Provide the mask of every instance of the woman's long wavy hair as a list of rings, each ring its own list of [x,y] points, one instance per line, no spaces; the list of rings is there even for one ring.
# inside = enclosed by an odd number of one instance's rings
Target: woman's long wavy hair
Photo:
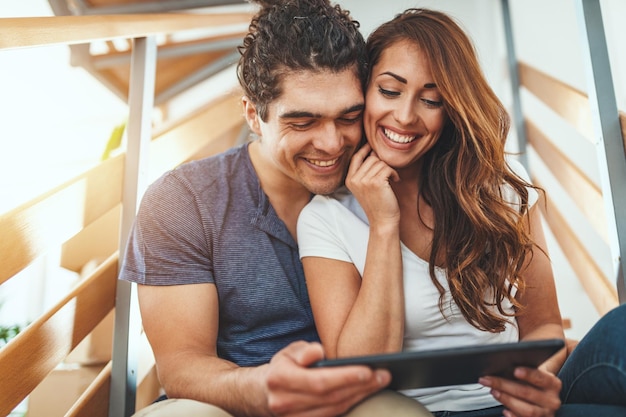
[[[408,40],[415,43],[428,58],[432,75],[443,99],[447,120],[442,135],[434,147],[423,156],[422,172],[419,181],[420,196],[432,207],[434,215],[434,235],[429,262],[431,279],[440,292],[439,307],[444,314],[445,291],[435,277],[435,266],[446,268],[451,295],[465,318],[477,329],[500,333],[511,318],[504,310],[502,303],[508,298],[518,312],[522,307],[515,297],[514,288],[522,292],[524,285],[521,273],[532,252],[533,245],[528,228],[528,188],[532,186],[514,173],[506,164],[504,146],[510,123],[506,110],[488,84],[482,72],[472,43],[460,26],[444,13],[426,9],[409,9],[378,28],[370,36],[367,42],[369,67],[374,67],[385,49],[399,41]],[[502,188],[507,183],[519,196],[519,202],[504,202]]]

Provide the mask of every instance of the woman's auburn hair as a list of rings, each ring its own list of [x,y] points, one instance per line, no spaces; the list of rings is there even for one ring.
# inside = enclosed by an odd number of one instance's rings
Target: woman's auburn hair
[[[374,31],[367,40],[368,60],[370,71],[376,64],[385,49],[400,41],[408,41],[415,44],[427,57],[433,78],[442,97],[447,119],[442,135],[433,148],[424,155],[419,184],[420,196],[432,207],[434,215],[434,234],[429,262],[430,276],[440,293],[439,308],[444,313],[445,291],[435,276],[435,266],[445,267],[451,295],[467,321],[478,329],[493,332],[502,332],[512,316],[518,314],[522,308],[515,296],[515,290],[524,291],[523,270],[532,255],[533,243],[530,236],[528,220],[528,187],[536,188],[515,174],[506,164],[504,147],[510,124],[510,119],[504,107],[488,84],[480,67],[472,42],[457,23],[444,13],[426,9],[408,9]],[[519,202],[504,202],[502,187],[506,185],[510,186],[519,196]],[[511,302],[517,313],[510,314],[504,310],[503,302],[506,298]]]

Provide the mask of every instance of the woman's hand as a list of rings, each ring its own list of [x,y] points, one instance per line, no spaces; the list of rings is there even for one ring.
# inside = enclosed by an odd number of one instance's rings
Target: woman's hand
[[[559,378],[546,370],[521,367],[517,367],[514,373],[516,380],[512,380],[489,376],[480,378],[479,383],[491,388],[491,392],[495,399],[502,403],[506,409],[503,413],[505,417],[553,417],[561,404],[559,396],[562,384]]]
[[[389,222],[398,225],[400,217],[400,211],[397,199],[389,182],[400,180],[397,172],[382,161],[378,157],[372,150],[369,144],[365,144],[362,148],[358,150],[352,158],[346,179],[346,186],[357,199],[367,215],[371,227]]]

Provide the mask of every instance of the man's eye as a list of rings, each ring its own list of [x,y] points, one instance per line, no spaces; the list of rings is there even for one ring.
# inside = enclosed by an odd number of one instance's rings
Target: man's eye
[[[297,122],[299,123],[294,122],[290,124],[291,127],[299,130],[306,129],[313,125],[313,122],[311,121],[307,121],[305,122]]]
[[[391,97],[395,97],[400,95],[400,93],[398,92],[385,89],[379,86],[378,91],[384,96]]]
[[[339,121],[345,124],[354,124],[360,122],[362,118],[362,114],[360,112],[360,114],[356,116],[344,117],[340,118]]]

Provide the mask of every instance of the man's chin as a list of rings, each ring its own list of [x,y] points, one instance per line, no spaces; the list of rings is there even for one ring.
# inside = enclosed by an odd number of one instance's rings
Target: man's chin
[[[334,193],[342,184],[341,178],[336,180],[320,181],[314,182],[316,181],[308,182],[305,186],[312,194],[327,195]]]

